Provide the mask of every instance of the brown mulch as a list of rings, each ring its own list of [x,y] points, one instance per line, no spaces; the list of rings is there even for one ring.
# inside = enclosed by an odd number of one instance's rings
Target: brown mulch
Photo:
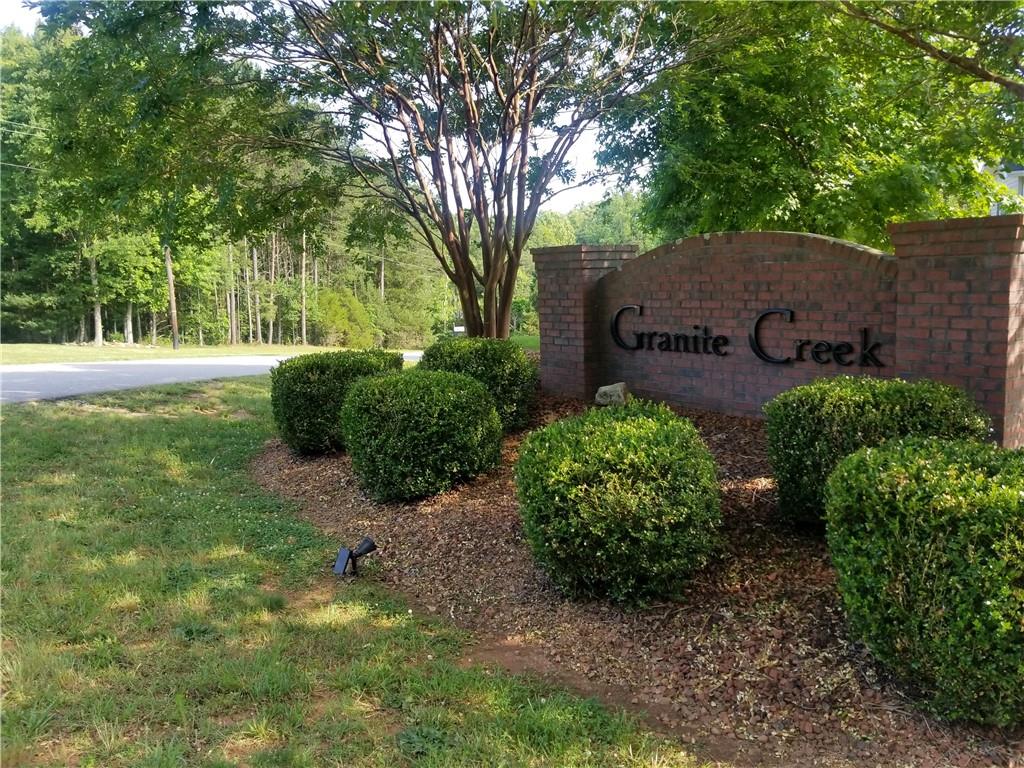
[[[766,459],[763,423],[752,419],[679,409],[697,425],[719,464],[727,545],[725,555],[692,581],[681,600],[629,611],[603,602],[574,602],[562,597],[532,559],[518,516],[512,473],[521,435],[506,439],[501,468],[454,491],[413,504],[376,504],[359,491],[347,455],[300,459],[275,440],[253,464],[253,475],[263,487],[301,502],[304,516],[345,543],[371,534],[380,547],[374,577],[401,592],[426,613],[435,614],[473,632],[477,640],[468,660],[537,673],[635,712],[659,730],[694,744],[697,755],[739,766],[997,766],[1024,768],[1024,732],[944,723],[919,712],[910,695],[875,667],[864,650],[847,638],[833,571],[821,536],[790,531],[774,522],[775,493]],[[536,421],[541,425],[586,407],[582,402],[543,397]]]

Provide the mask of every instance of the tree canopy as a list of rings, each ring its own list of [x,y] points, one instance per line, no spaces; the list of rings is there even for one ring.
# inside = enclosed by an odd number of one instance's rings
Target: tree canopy
[[[817,232],[884,247],[887,241],[888,221],[985,214],[1002,192],[980,164],[995,166],[1018,155],[1024,139],[1019,106],[997,85],[963,74],[915,52],[900,39],[824,4],[744,5],[744,13],[755,15],[758,34],[682,71],[665,73],[658,88],[630,103],[607,124],[605,160],[631,177],[644,176],[648,222],[672,237],[715,230],[778,229]]]
[[[881,3],[853,0],[826,3],[468,2],[121,2],[40,3],[45,22],[31,38],[6,29],[3,41],[2,313],[7,337],[85,340],[91,314],[93,339],[139,337],[146,312],[152,341],[169,329],[172,338],[260,342],[285,338],[342,343],[419,344],[459,323],[472,335],[502,336],[534,325],[536,288],[528,248],[565,242],[635,242],[645,249],[677,236],[722,229],[792,229],[833,235],[885,247],[888,221],[986,213],[994,202],[1009,210],[1022,201],[998,186],[989,170],[1022,158],[1022,2]],[[616,173],[623,187],[600,202],[561,215],[544,208],[555,194]],[[583,132],[596,128],[604,142],[597,171],[581,173],[572,153]]]
[[[504,336],[507,332],[519,263],[543,202],[553,193],[553,182],[582,183],[569,162],[569,152],[582,133],[615,106],[644,91],[658,74],[697,61],[735,32],[737,17],[718,17],[699,6],[641,3],[559,2],[345,3],[292,0],[278,10],[259,3],[250,7],[252,22],[240,48],[266,64],[277,82],[287,83],[294,97],[319,104],[332,119],[324,130],[292,137],[284,143],[310,148],[353,169],[371,193],[389,201],[414,221],[415,231],[457,289],[467,331],[473,335]]]
[[[995,84],[1019,101],[1024,101],[1024,10],[1017,0],[997,0],[983,3],[929,2],[922,1],[895,3],[841,1],[841,8],[844,13],[884,31],[933,60],[977,80]]]

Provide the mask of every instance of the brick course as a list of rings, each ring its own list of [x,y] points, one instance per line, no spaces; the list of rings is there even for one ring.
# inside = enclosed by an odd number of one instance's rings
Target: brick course
[[[546,390],[590,398],[599,385],[623,380],[639,395],[737,414],[759,414],[764,403],[779,392],[822,376],[850,373],[937,379],[965,388],[993,416],[998,438],[1007,446],[1024,446],[1024,215],[909,223],[890,226],[895,255],[817,235],[777,232],[722,233],[683,239],[638,256],[632,246],[575,246],[535,249],[541,330],[541,383]],[[622,337],[633,344],[635,332],[661,332],[729,337],[724,356],[653,348],[627,351],[613,344],[609,324],[616,309],[625,305],[642,305],[643,316],[628,311],[621,318]],[[815,342],[859,344],[862,327],[867,329],[883,367],[860,366],[856,352],[839,356],[851,365],[820,364],[811,359]],[[810,340],[801,348],[804,360],[774,365],[756,358],[747,341],[750,325],[759,311],[782,307],[793,311],[792,323],[779,314],[766,317],[759,328],[762,345],[773,357],[796,356],[799,340]],[[832,358],[819,346],[821,359]]]

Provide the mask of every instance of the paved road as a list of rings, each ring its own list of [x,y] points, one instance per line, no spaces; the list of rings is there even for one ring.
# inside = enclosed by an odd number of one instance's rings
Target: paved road
[[[53,363],[0,366],[0,403],[55,399],[87,394],[155,385],[264,374],[286,356],[255,355],[251,356],[234,356],[83,363]],[[419,360],[421,352],[406,352],[405,360]]]

